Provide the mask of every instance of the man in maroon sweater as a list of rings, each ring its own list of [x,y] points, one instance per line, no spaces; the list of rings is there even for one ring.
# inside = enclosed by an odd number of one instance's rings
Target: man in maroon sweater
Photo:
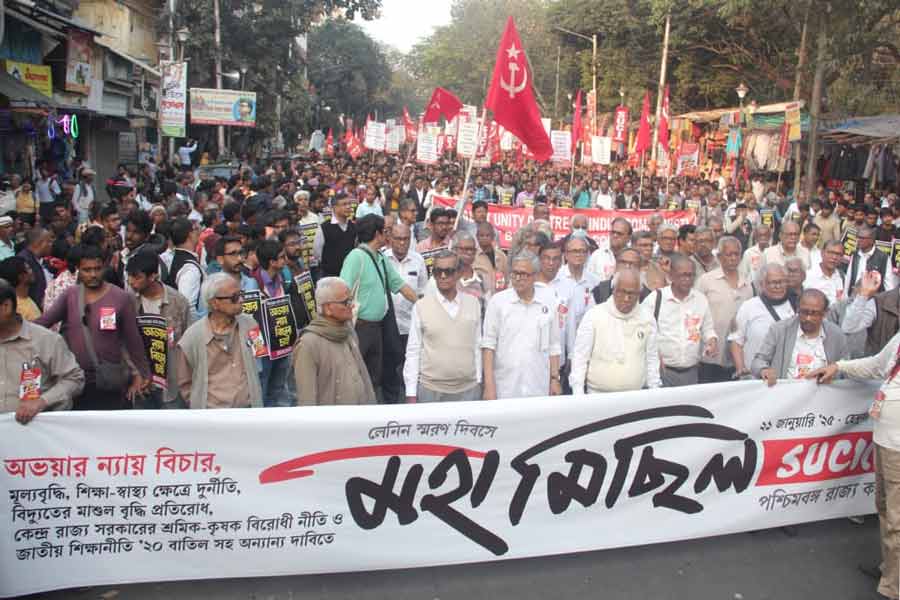
[[[102,280],[104,263],[101,251],[97,246],[81,245],[78,269],[79,284],[69,287],[41,317],[38,324],[48,328],[62,321],[63,336],[85,374],[86,379],[83,393],[74,399],[74,410],[113,410],[131,407],[135,396],[146,387],[150,374],[142,340],[137,325],[134,305],[127,292]],[[95,367],[86,348],[83,323],[87,326],[98,361],[121,364],[125,360],[124,351],[138,372],[126,389],[111,391],[99,390],[96,385]],[[84,289],[84,316],[79,309],[79,291]]]

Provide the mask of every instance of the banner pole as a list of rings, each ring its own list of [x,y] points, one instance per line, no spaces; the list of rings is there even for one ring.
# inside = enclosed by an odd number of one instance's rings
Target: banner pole
[[[462,214],[466,203],[467,191],[475,156],[473,156],[468,165],[461,197],[457,202],[457,214],[454,226],[454,230],[457,230],[459,225]],[[476,123],[476,132],[475,141],[476,139],[475,153],[477,156],[478,143],[480,140],[480,136],[481,128],[486,119],[487,108],[484,105],[481,120]]]
[[[640,177],[639,200],[639,205],[642,201],[643,188],[644,172],[644,152],[641,153],[640,172]]]
[[[579,141],[576,145],[576,150],[573,154],[572,159],[572,166],[570,178],[569,193],[571,197],[572,192],[572,188],[574,180],[575,167],[578,148],[578,146],[581,142]],[[583,152],[583,144],[581,147],[582,154]]]

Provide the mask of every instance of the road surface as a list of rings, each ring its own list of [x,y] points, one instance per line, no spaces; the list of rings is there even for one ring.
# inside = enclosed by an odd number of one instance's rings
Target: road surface
[[[856,568],[859,563],[876,564],[879,558],[877,517],[869,515],[862,526],[843,519],[800,525],[793,537],[778,529],[680,542],[539,558],[502,561],[458,566],[307,576],[167,582],[66,590],[33,596],[42,600],[485,600],[509,599],[522,600],[650,600],[862,600],[875,598],[875,583]]]

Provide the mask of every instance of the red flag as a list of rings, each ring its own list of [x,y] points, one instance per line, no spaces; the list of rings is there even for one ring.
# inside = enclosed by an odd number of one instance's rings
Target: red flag
[[[452,92],[440,87],[436,87],[429,102],[424,115],[424,123],[437,123],[442,114],[447,121],[452,119],[459,113],[463,106],[462,102]]]
[[[546,161],[552,154],[552,146],[540,119],[540,113],[533,95],[530,73],[523,48],[512,17],[510,16],[499,45],[491,85],[488,92],[485,105],[493,111],[495,120],[525,144],[539,161]]]
[[[667,84],[664,90],[664,94],[661,109],[660,117],[658,125],[658,143],[667,150],[669,146],[669,87]]]
[[[330,156],[334,154],[334,150],[333,146],[334,142],[333,136],[333,132],[331,128],[329,128],[328,133],[326,138],[325,149],[325,154]]]
[[[618,143],[625,143],[628,139],[629,113],[628,108],[624,106],[620,106],[615,110],[613,126],[612,127],[612,141]]]
[[[634,150],[635,154],[640,155],[650,148],[651,140],[649,119],[650,107],[650,101],[649,92],[645,92],[645,94],[637,137]]]
[[[403,113],[403,119],[405,130],[407,140],[417,140],[417,127],[415,122],[411,118],[408,111],[408,107],[404,106]]]
[[[572,145],[571,153],[574,161],[577,144],[582,134],[582,119],[581,112],[582,92],[579,90],[576,95],[573,116],[571,141]]]
[[[354,160],[364,152],[362,145],[359,140],[356,136],[352,136],[349,141],[347,145],[347,150],[350,155]]]

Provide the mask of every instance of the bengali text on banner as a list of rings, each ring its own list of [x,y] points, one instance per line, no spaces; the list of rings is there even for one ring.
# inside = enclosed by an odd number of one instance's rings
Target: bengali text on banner
[[[875,386],[851,382],[819,387],[813,382],[781,382],[772,389],[757,380],[689,387],[590,396],[518,399],[467,403],[224,410],[49,413],[22,427],[11,414],[0,415],[0,596],[7,597],[53,589],[153,581],[305,574],[417,567],[552,555],[697,538],[870,513],[874,506],[874,447],[867,410]]]

